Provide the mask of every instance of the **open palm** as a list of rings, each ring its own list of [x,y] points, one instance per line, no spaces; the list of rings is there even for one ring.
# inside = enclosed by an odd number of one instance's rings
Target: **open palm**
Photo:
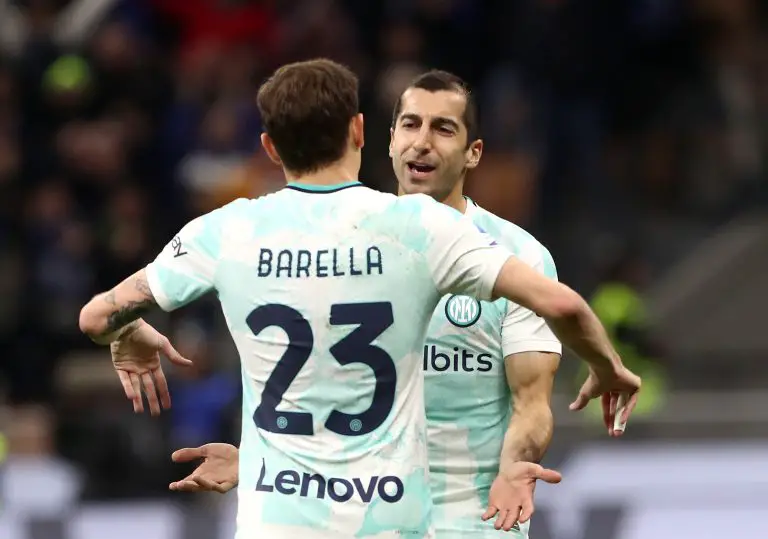
[[[194,460],[203,459],[202,463],[189,475],[180,481],[174,482],[169,485],[170,490],[189,492],[197,492],[210,491],[224,493],[235,487],[238,483],[239,452],[237,447],[222,443],[211,443],[195,448],[186,448],[175,451],[172,456],[173,462],[189,462]]]
[[[489,494],[488,508],[481,518],[486,521],[496,516],[494,528],[508,531],[520,523],[525,523],[530,519],[534,511],[533,496],[537,479],[550,483],[559,483],[562,478],[559,472],[544,468],[538,464],[520,461],[513,464],[505,474],[499,474],[492,484]]]
[[[135,413],[144,412],[142,397],[142,386],[152,415],[158,415],[162,409],[170,409],[171,401],[167,381],[161,367],[160,353],[164,354],[173,363],[187,367],[193,363],[183,357],[175,349],[167,338],[146,322],[139,320],[135,327],[125,332],[110,345],[113,365],[118,374],[127,398],[132,401]]]

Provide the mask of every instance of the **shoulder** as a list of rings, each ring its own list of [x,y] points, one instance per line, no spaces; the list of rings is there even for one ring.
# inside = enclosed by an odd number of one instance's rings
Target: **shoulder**
[[[413,194],[397,196],[390,195],[392,198],[386,200],[383,212],[394,228],[410,234],[420,230],[436,233],[462,220],[462,214],[452,208],[438,202],[428,195],[422,194]]]
[[[549,250],[536,238],[528,231],[517,225],[497,216],[481,207],[476,206],[476,211],[473,217],[475,224],[502,245],[513,252],[515,256],[524,262],[534,267],[539,268],[547,275],[551,277],[556,277],[556,268],[554,260]]]
[[[428,215],[437,213],[446,215],[456,219],[461,218],[461,213],[450,207],[438,202],[431,197],[425,194],[410,194],[396,197],[393,205],[393,209],[412,214],[419,215],[427,214]]]

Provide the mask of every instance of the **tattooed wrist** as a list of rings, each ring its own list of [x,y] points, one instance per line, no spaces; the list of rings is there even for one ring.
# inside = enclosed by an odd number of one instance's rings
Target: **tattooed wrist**
[[[123,338],[137,329],[145,322],[140,318],[127,324],[115,331],[102,333],[97,335],[89,335],[90,339],[95,343],[101,345],[109,345]]]
[[[114,289],[104,294],[103,299],[106,303],[118,308],[107,316],[106,325],[102,335],[111,334],[124,328],[138,319],[151,308],[157,304],[146,279],[140,276],[136,276],[134,280],[134,289],[140,293],[140,298],[118,303],[116,289]]]
[[[154,301],[148,299],[140,301],[130,301],[112,313],[107,318],[107,327],[104,333],[111,333],[120,329],[141,317],[145,313],[154,305]]]

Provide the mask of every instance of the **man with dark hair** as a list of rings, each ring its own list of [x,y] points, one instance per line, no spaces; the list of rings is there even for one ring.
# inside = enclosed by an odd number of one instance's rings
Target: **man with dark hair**
[[[532,463],[539,463],[551,440],[554,425],[550,405],[552,387],[563,347],[546,322],[530,309],[504,299],[481,303],[465,296],[444,296],[432,317],[425,346],[425,400],[428,423],[429,464],[437,537],[486,539],[512,529],[516,536],[527,537],[532,510],[535,481],[525,473]],[[483,149],[477,122],[477,107],[469,86],[454,74],[432,70],[415,79],[397,101],[392,115],[390,154],[401,194],[424,193],[462,213],[466,218],[513,252],[517,258],[553,280],[558,279],[554,261],[546,248],[524,230],[488,212],[462,194],[467,172],[479,165]],[[452,358],[459,368],[445,368],[444,358]],[[605,424],[614,435],[612,419]],[[581,398],[574,407],[584,406]]]
[[[171,404],[160,362],[161,352],[180,365],[188,364],[162,335],[139,317],[152,305],[171,311],[215,290],[241,358],[244,390],[239,482],[237,539],[253,537],[322,539],[362,537],[433,537],[421,368],[425,333],[434,309],[447,293],[488,301],[502,297],[533,310],[549,322],[563,341],[594,368],[580,400],[619,391],[631,394],[630,411],[641,381],[624,367],[587,303],[574,291],[530,268],[456,212],[424,195],[396,197],[365,188],[357,179],[363,142],[363,121],[360,113],[337,105],[348,100],[327,90],[342,87],[349,70],[331,62],[314,60],[284,67],[270,79],[264,112],[272,115],[261,138],[266,153],[282,167],[289,183],[284,190],[253,200],[238,200],[188,223],[153,262],[109,291],[93,298],[80,312],[80,328],[96,342],[111,345],[113,364],[136,411],[143,411],[142,386],[153,415]],[[329,135],[324,152],[315,153],[313,140],[298,131],[316,129],[322,116],[331,126],[346,121],[346,132]],[[558,478],[557,473],[533,464],[527,479]],[[315,104],[309,109],[292,102],[311,94]]]

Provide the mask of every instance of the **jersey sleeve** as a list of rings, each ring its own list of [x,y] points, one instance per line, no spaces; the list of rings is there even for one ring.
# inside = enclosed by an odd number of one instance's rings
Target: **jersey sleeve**
[[[221,208],[192,220],[179,231],[152,262],[146,268],[148,283],[158,305],[165,311],[172,311],[193,301],[215,288],[215,277],[221,239]]]
[[[513,354],[525,352],[548,352],[562,354],[562,345],[544,320],[533,312],[528,309],[509,301],[507,311],[502,323],[501,333],[502,337],[502,350],[504,357]],[[538,243],[535,249],[531,249],[530,254],[521,258],[550,279],[558,279],[555,264],[548,250]]]
[[[425,199],[421,213],[420,225],[426,230],[428,238],[425,254],[427,264],[437,290],[443,295],[448,293],[469,295],[481,300],[490,300],[496,280],[502,267],[512,254],[458,212],[424,195],[416,195]]]

